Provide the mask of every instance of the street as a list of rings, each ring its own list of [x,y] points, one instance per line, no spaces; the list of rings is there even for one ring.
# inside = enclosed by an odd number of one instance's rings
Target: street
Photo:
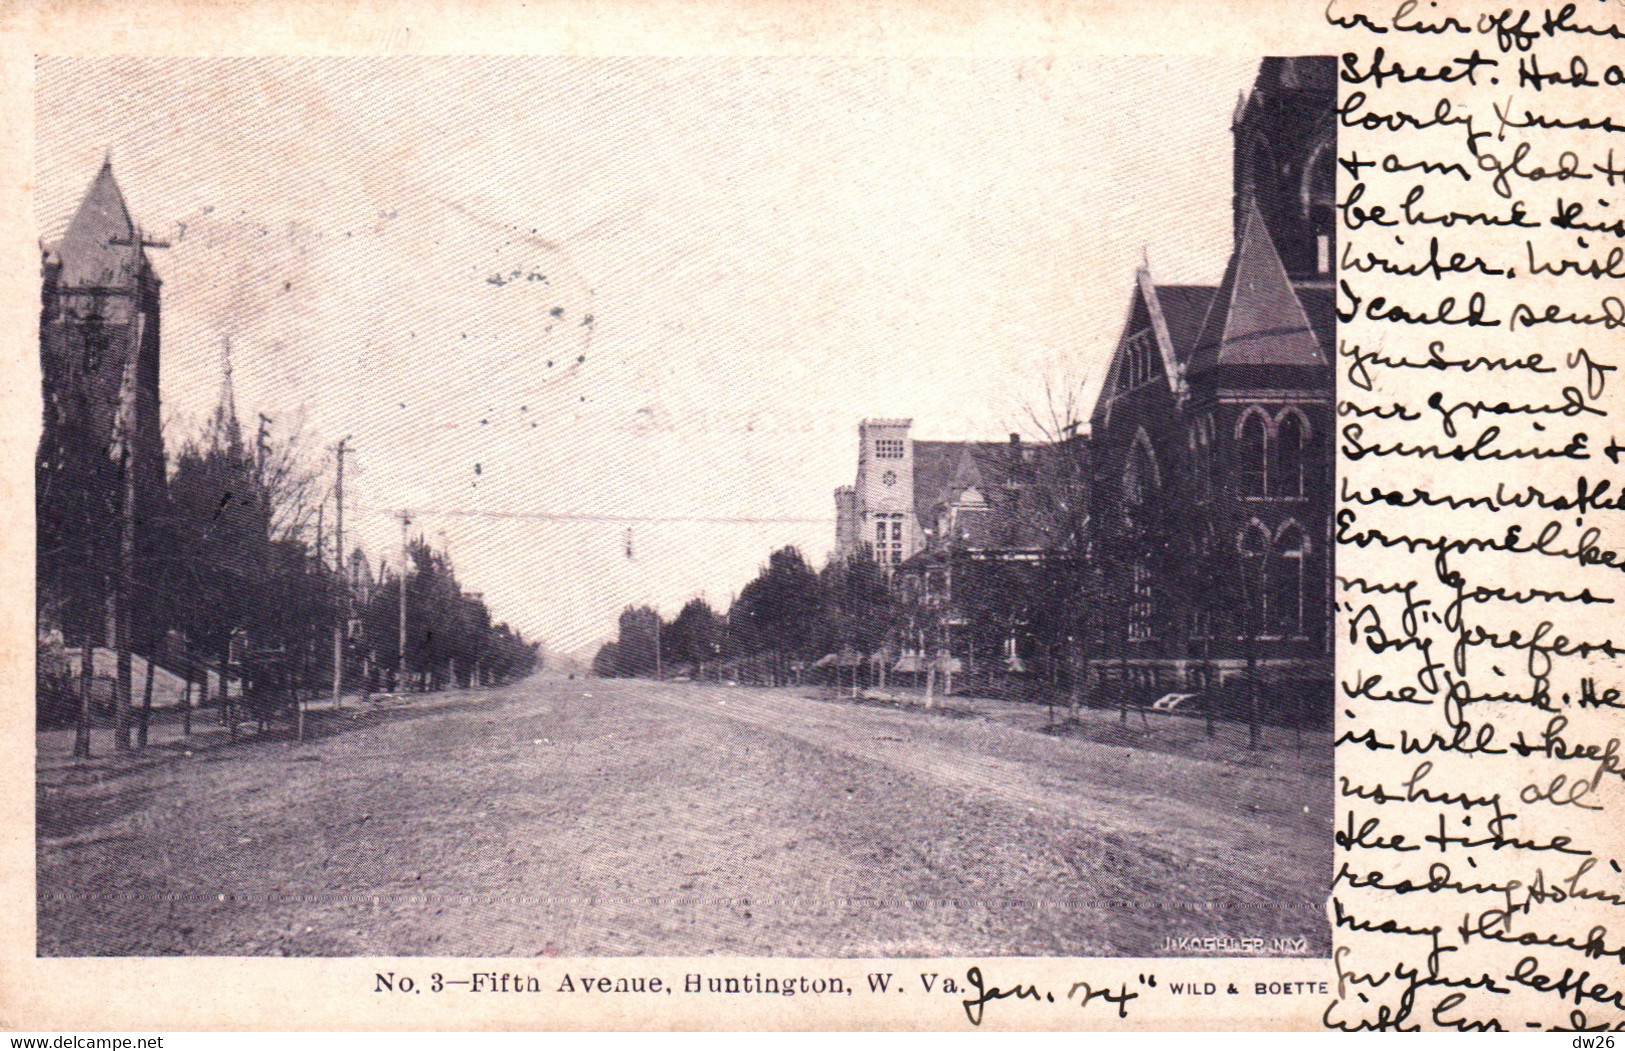
[[[1041,706],[934,712],[820,697],[817,688],[767,689],[539,675],[502,689],[425,695],[319,714],[303,744],[278,731],[236,742],[172,740],[132,760],[38,762],[38,951],[43,955],[599,956],[708,954],[801,956],[1190,955],[1167,947],[1168,938],[1301,939],[1307,955],[1328,952],[1324,899],[1331,872],[1331,748],[1321,736],[1299,750],[1280,740],[1251,755],[1235,741],[1204,741],[1193,719],[1119,727],[1115,713],[1087,713],[1098,733],[1049,735]]]

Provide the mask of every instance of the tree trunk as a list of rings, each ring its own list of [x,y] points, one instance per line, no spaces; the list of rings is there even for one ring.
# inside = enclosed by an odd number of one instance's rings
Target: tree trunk
[[[79,680],[79,708],[72,757],[87,759],[91,757],[90,734],[92,715],[92,691],[94,660],[94,644],[92,635],[87,630],[82,647],[82,659]]]
[[[146,660],[146,680],[144,684],[142,707],[138,727],[138,746],[142,749],[147,748],[149,737],[149,730],[152,712],[152,704],[155,673],[155,666],[150,655]]]
[[[1076,636],[1068,636],[1065,651],[1068,676],[1068,705],[1071,721],[1078,722],[1082,700],[1084,672],[1081,657],[1081,646]]]
[[[1129,688],[1128,675],[1128,625],[1125,619],[1121,619],[1119,639],[1119,676],[1117,688],[1121,724],[1127,724]],[[1125,608],[1124,613],[1126,618],[1127,612]]]
[[[118,644],[116,655],[116,681],[114,695],[115,749],[119,751],[129,751],[131,747],[132,683],[132,656],[128,642],[130,627],[128,623],[128,610],[119,613]]]
[[[227,726],[231,740],[236,740],[237,727],[232,708],[232,700],[230,686],[230,645],[229,640],[224,647],[219,666],[219,681],[222,724]]]
[[[228,720],[227,706],[229,693],[227,670],[229,666],[229,642],[218,655],[217,678],[218,695],[217,699],[220,707],[219,719],[222,726],[227,726]]]
[[[1211,640],[1203,643],[1204,661],[1204,707],[1206,736],[1210,738],[1215,736],[1215,721],[1213,708],[1214,696],[1216,688],[1214,681],[1214,672],[1211,659]]]

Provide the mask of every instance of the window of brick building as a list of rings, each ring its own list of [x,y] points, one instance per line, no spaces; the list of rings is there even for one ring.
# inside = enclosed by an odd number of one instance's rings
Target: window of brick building
[[[1241,495],[1250,498],[1266,498],[1269,494],[1268,482],[1270,451],[1270,423],[1263,411],[1254,405],[1243,414],[1236,427],[1235,464],[1234,475]]]
[[[1151,573],[1148,567],[1137,562],[1132,568],[1132,599],[1129,611],[1128,637],[1132,640],[1144,641],[1152,638],[1153,598]]]
[[[898,565],[904,561],[903,541],[903,515],[898,513],[875,515],[875,561],[881,565]]]
[[[1307,418],[1296,408],[1288,407],[1278,416],[1274,444],[1274,462],[1271,466],[1270,479],[1273,495],[1286,499],[1302,499],[1305,495],[1306,452],[1308,448],[1310,432]]]

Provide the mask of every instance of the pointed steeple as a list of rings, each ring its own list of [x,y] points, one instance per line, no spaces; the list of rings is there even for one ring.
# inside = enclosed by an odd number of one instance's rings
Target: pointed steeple
[[[227,450],[233,458],[241,458],[243,451],[240,425],[235,404],[234,387],[230,348],[230,338],[228,334],[222,341],[222,379],[219,401],[206,431],[207,442],[212,448]]]
[[[1243,206],[1244,215],[1242,233],[1202,327],[1189,369],[1192,374],[1218,365],[1325,366],[1329,363],[1314,333],[1305,310],[1293,288],[1255,200],[1249,197]]]
[[[61,287],[84,288],[88,287],[127,288],[138,278],[144,260],[133,223],[113,172],[109,155],[92,182],[57,249],[62,266],[58,282]]]

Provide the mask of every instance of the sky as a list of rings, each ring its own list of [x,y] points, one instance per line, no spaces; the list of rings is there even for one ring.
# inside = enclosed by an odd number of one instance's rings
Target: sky
[[[38,66],[36,222],[46,243],[58,238],[106,155],[145,236],[170,243],[151,254],[164,283],[162,393],[168,449],[195,435],[219,398],[226,340],[244,429],[262,412],[331,474],[331,446],[347,435],[346,531],[374,560],[399,558],[401,508],[500,618],[561,654],[608,639],[625,604],[651,603],[669,617],[694,595],[723,608],[775,548],[793,543],[817,566],[833,547],[833,489],[853,480],[861,418],[912,417],[915,438],[999,440],[1045,416],[1045,385],[1098,384],[1124,319],[1135,268],[1147,260],[1158,282],[1218,282],[1230,247],[1230,116],[1257,63],[1226,60],[451,59],[404,58],[295,60],[43,59]]]

